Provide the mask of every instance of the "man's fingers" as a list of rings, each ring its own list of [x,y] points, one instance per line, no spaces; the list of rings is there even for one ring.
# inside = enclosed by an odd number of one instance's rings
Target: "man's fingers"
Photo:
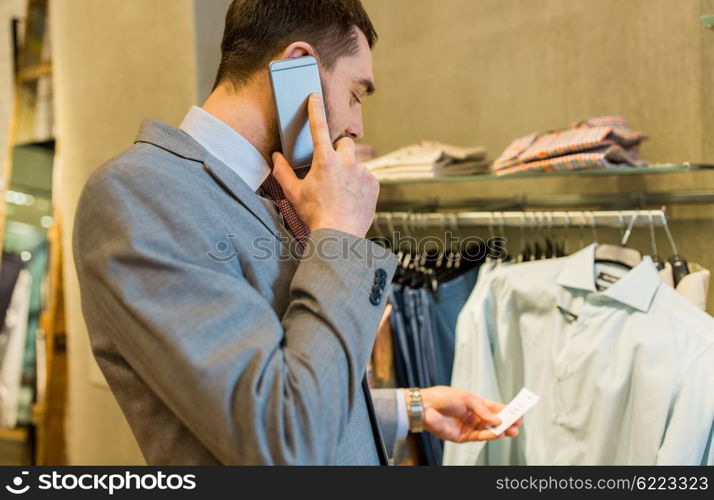
[[[272,173],[282,188],[287,199],[292,202],[297,196],[300,180],[296,175],[294,171],[282,154],[278,152],[274,152],[272,156],[274,166]]]
[[[496,414],[500,412],[502,409],[506,407],[506,405],[500,402],[498,402],[484,399],[482,400],[484,404],[491,412]]]
[[[343,157],[353,160],[355,159],[356,151],[354,140],[350,137],[345,136],[340,139],[336,142],[335,148],[337,152],[343,155]]]
[[[466,436],[465,442],[476,441],[488,441],[497,439],[501,436],[496,435],[489,430],[475,430],[471,432]]]
[[[329,130],[324,110],[322,97],[315,93],[310,95],[308,102],[308,113],[310,129],[313,141],[314,149],[316,153],[332,149]]]
[[[518,427],[514,426],[510,426],[504,433],[506,436],[511,437],[515,437],[519,435],[519,431]]]
[[[494,413],[477,397],[473,396],[468,398],[468,403],[469,409],[481,419],[485,424],[492,425],[500,425],[500,420],[495,413]]]

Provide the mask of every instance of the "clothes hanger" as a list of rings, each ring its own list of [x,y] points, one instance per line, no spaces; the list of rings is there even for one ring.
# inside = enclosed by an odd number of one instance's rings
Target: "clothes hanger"
[[[674,286],[676,287],[683,277],[690,273],[688,263],[679,253],[668,225],[668,222],[665,211],[666,207],[662,207],[662,223],[671,246],[673,254],[666,260],[671,264],[672,268]]]
[[[410,277],[410,271],[412,264],[412,258],[411,249],[403,249],[400,241],[399,247],[397,255],[399,263],[395,272],[394,281],[402,285],[406,285]],[[408,220],[409,215],[403,220],[404,230],[408,232],[409,231]],[[392,225],[392,234],[396,237],[397,234]],[[389,225],[389,218],[388,223]]]
[[[520,242],[520,250],[516,260],[519,263],[524,261],[524,255],[526,250],[525,235],[525,213],[521,211],[520,218],[519,230]]]
[[[565,220],[566,218],[565,228],[561,242],[558,248],[559,253],[558,257],[564,257],[568,255],[568,240],[571,223],[570,213],[565,211]]]
[[[446,243],[444,246],[445,262],[443,265],[439,278],[440,281],[449,281],[453,275],[454,260],[454,238],[450,238],[450,242],[448,250],[446,248]],[[457,233],[459,232],[458,219],[457,215],[453,213],[448,214],[452,232]]]
[[[433,251],[425,246],[425,247],[421,253],[420,268],[422,286],[430,290],[434,296],[435,300],[439,300],[438,292],[439,284],[433,268],[435,258],[438,258],[438,245]],[[420,214],[419,219],[421,223],[422,229],[425,233],[428,229],[428,218],[426,214]]]
[[[554,236],[552,224],[552,213],[550,212],[543,214],[547,221],[547,230],[545,238],[545,249],[544,254],[546,259],[555,258],[557,250],[555,241]]]
[[[654,220],[651,210],[648,214],[649,226],[649,231],[650,239],[652,250],[652,258],[654,263],[659,271],[663,270],[666,267],[659,255],[656,241],[655,232]]]
[[[617,246],[608,244],[598,244],[595,250],[595,262],[602,263],[609,263],[623,266],[629,269],[631,269],[641,262],[642,256],[639,251],[625,246],[629,238],[631,232],[631,228],[622,234],[621,246]],[[618,217],[621,223],[621,232],[624,227],[624,219],[621,212]],[[637,212],[630,222],[633,227]],[[594,223],[594,215],[593,217],[593,225]]]
[[[390,245],[391,251],[395,251],[395,240],[394,242],[395,234],[393,222],[393,217],[391,212],[386,212],[386,219],[387,231],[388,233],[386,238]],[[400,249],[396,249],[398,251]]]
[[[489,212],[489,219],[488,226],[489,238],[487,247],[488,249],[488,254],[487,258],[492,261],[496,261],[497,260],[496,250],[494,249],[494,245],[496,238],[493,226],[494,223],[493,212]]]
[[[502,246],[499,245],[501,251],[500,262],[506,262],[511,260],[510,252],[508,251],[507,244],[507,240],[505,228],[505,216],[503,211],[499,212],[499,216],[500,244],[502,241]]]
[[[434,268],[437,272],[442,267],[445,251],[446,242],[445,244],[446,236],[446,214],[440,214],[439,222],[440,226],[440,231],[444,239],[442,241],[443,244],[437,249],[437,255],[434,264]]]
[[[579,248],[583,248],[585,247],[584,238],[584,224],[585,214],[581,213],[582,218],[581,216],[579,227]]]
[[[592,236],[592,241],[593,243],[597,243],[599,238],[598,238],[596,226],[596,220],[593,212],[588,212],[590,215],[590,220]]]
[[[442,232],[444,236],[443,244],[442,248],[437,256],[435,267],[437,279],[444,282],[447,274],[447,265],[450,270],[451,266],[450,260],[451,258],[451,247],[446,248],[446,241],[447,233],[446,220],[449,218],[451,234],[455,233],[458,229],[457,219],[455,214],[449,213],[451,214],[442,214],[441,224]]]
[[[419,263],[421,258],[418,246],[416,248],[410,249],[410,261],[407,267],[407,273],[408,277],[406,281],[407,286],[411,288],[418,288],[420,284],[419,275]],[[418,215],[410,211],[405,222],[405,230],[408,235],[417,235],[417,225]]]
[[[535,260],[535,253],[533,250],[533,245],[531,245],[530,240],[528,240],[523,256],[523,260],[527,262],[528,261]],[[535,226],[535,215],[528,211],[529,222],[528,220],[528,232],[531,233],[527,236],[530,238],[532,237],[533,229]]]
[[[431,269],[430,264],[432,259],[433,253],[425,244],[423,249],[420,250],[421,256],[419,263],[420,263],[420,269],[422,286],[428,289],[433,293],[438,291],[438,283],[433,278],[433,269]],[[421,228],[424,233],[428,232],[427,214],[419,214],[419,221],[421,224]]]
[[[453,252],[453,262],[452,271],[449,277],[449,279],[456,277],[460,273],[461,261],[461,253],[460,242],[461,241],[457,242],[457,247],[455,252]],[[455,216],[454,221],[457,232],[461,233],[458,224],[458,217]]]
[[[533,260],[542,260],[544,256],[544,251],[539,242],[537,236],[534,241],[533,248]],[[537,233],[541,235],[542,225],[541,213],[537,213],[533,215],[535,216],[537,223]]]

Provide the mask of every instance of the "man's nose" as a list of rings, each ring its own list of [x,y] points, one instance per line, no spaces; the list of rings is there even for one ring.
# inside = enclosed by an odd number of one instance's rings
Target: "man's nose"
[[[359,118],[355,119],[348,127],[345,133],[355,140],[362,139],[364,136],[364,130],[362,118],[360,115]]]

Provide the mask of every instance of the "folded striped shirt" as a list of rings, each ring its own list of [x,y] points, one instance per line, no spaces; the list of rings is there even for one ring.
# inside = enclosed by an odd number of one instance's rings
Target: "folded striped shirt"
[[[643,161],[621,147],[616,145],[602,147],[597,150],[571,154],[515,165],[493,171],[497,175],[504,175],[528,172],[528,173],[543,172],[572,171],[590,169],[599,169],[628,168],[644,164]]]
[[[635,166],[645,164],[640,158],[637,150],[640,143],[647,138],[645,134],[630,130],[621,116],[602,116],[573,124],[570,128],[544,133],[533,133],[512,142],[494,163],[493,170],[498,175],[531,171],[571,170],[593,168],[607,168],[627,166]]]

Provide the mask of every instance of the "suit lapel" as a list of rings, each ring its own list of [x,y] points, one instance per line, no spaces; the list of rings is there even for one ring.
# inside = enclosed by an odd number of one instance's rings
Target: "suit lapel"
[[[215,181],[226,191],[249,211],[276,237],[280,239],[284,238],[282,225],[273,216],[257,194],[231,169],[223,163],[207,154],[207,161],[203,162],[204,168]]]
[[[229,167],[211,155],[187,134],[180,130],[158,120],[144,120],[141,125],[140,130],[135,142],[151,144],[183,158],[201,163],[208,174],[229,194],[246,208],[270,233],[283,242],[288,242],[292,239],[278,219],[273,216],[257,194]]]

